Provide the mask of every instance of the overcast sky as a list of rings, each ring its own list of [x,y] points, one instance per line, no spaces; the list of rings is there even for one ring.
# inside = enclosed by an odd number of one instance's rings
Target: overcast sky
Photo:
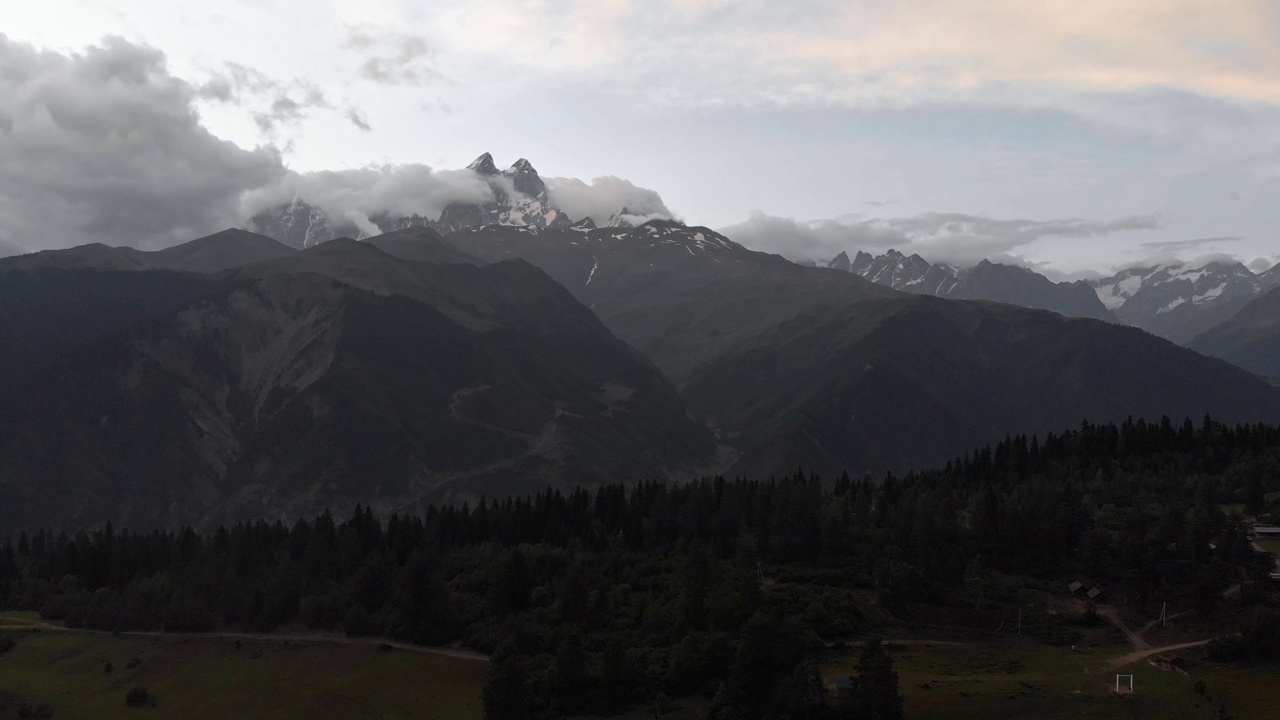
[[[361,202],[430,209],[470,190],[454,171],[489,150],[502,167],[521,157],[597,204],[656,190],[665,206],[687,222],[724,229],[744,243],[800,259],[827,259],[840,250],[916,250],[930,260],[1015,259],[1058,275],[1123,266],[1153,257],[1189,259],[1223,252],[1259,266],[1280,260],[1280,8],[1274,0],[791,0],[430,0],[225,0],[218,2],[44,0],[0,6],[0,249],[48,247],[93,239],[149,246],[166,244],[243,215],[245,204],[320,183],[351,185]]]

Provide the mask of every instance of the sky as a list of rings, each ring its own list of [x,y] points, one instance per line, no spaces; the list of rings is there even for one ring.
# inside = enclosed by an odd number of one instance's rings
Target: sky
[[[154,0],[43,0],[0,7],[0,254],[93,241],[159,248],[244,219],[257,207],[304,191],[317,193],[341,213],[437,212],[445,203],[482,192],[461,168],[486,150],[503,166],[527,157],[565,200],[585,209],[640,201],[753,246],[799,260],[827,260],[838,252],[899,250],[958,265],[989,258],[1032,266],[1057,279],[1156,261],[1189,261],[1225,254],[1261,269],[1280,260],[1280,4],[1270,0],[791,0],[230,0],[201,4]]]

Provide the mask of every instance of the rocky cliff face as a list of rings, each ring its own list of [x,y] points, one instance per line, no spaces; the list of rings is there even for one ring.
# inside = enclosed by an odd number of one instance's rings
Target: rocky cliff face
[[[1056,283],[1041,275],[1025,268],[983,261],[974,267],[962,269],[940,264],[932,264],[917,254],[907,256],[894,249],[882,255],[873,256],[865,252],[858,252],[852,262],[843,251],[826,265],[831,268],[847,271],[877,283],[900,291],[954,299],[985,300],[1053,311],[1071,317],[1083,317],[1115,322],[1116,318],[1099,300],[1092,288],[1084,282]]]

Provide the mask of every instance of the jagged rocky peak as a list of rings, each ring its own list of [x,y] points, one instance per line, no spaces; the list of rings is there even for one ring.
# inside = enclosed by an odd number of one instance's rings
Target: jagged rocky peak
[[[871,254],[864,251],[858,251],[855,255],[852,265],[848,269],[848,271],[861,275],[871,266],[875,259]]]
[[[860,276],[872,282],[901,291],[957,299],[981,299],[1055,311],[1065,315],[1115,321],[1114,317],[1088,286],[1078,283],[1055,283],[1029,269],[983,260],[975,266],[962,269],[943,264],[934,264],[915,253],[908,255],[890,248],[878,257],[859,250],[851,262],[846,253],[842,253],[828,263],[828,267],[838,268]]]
[[[502,174],[512,178],[516,191],[531,197],[541,197],[546,194],[546,186],[532,165],[527,159],[521,158]]]
[[[499,175],[499,172],[490,153],[485,152],[468,165],[466,168],[482,175]]]
[[[834,258],[828,262],[827,267],[848,272],[851,268],[852,264],[846,252],[842,251]]]

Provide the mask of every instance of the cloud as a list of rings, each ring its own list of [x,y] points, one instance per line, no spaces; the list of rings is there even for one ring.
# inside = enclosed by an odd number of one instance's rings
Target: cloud
[[[371,166],[358,169],[288,174],[272,185],[249,192],[245,197],[242,216],[251,217],[297,198],[319,207],[329,218],[346,218],[372,235],[375,228],[368,218],[383,215],[395,217],[417,214],[434,219],[452,202],[483,203],[493,200],[495,183],[508,196],[516,193],[511,178],[504,176],[483,178],[470,170],[437,170],[422,164]],[[616,177],[598,177],[587,183],[578,178],[544,178],[550,203],[576,220],[589,216],[601,223],[626,210],[623,217],[633,224],[640,224],[650,219],[674,217],[657,192]]]
[[[983,259],[998,259],[1025,264],[1011,252],[1046,238],[1090,238],[1126,231],[1155,229],[1159,227],[1158,219],[1151,216],[1131,216],[1109,221],[1094,221],[1075,218],[1044,221],[1021,219],[999,219],[956,213],[930,213],[904,218],[871,218],[855,215],[833,220],[800,221],[770,216],[757,212],[741,223],[721,229],[722,233],[747,247],[780,254],[791,259],[825,261],[842,252],[868,251],[873,252],[894,248],[904,252],[917,252],[932,262],[944,262],[964,266],[971,265]]]
[[[845,221],[829,220],[801,221],[754,212],[745,222],[719,229],[721,233],[750,248],[780,254],[791,259],[823,261],[829,260],[840,252],[861,249],[871,251],[911,245],[911,239],[899,229],[885,226],[853,216]]]
[[[1241,241],[1245,238],[1232,236],[1224,236],[1222,237],[1215,237],[1170,241],[1161,241],[1140,243],[1139,247],[1158,252],[1176,252],[1198,248],[1211,245]]]
[[[270,78],[256,69],[229,61],[198,88],[200,98],[209,101],[238,105],[249,109],[253,120],[261,132],[271,137],[280,125],[295,125],[309,117],[312,110],[332,110],[336,109],[319,86],[309,81],[296,78],[286,83]]]
[[[483,203],[493,199],[493,191],[487,182],[470,170],[437,170],[422,164],[372,166],[356,169],[287,174],[269,186],[251,190],[244,198],[242,215],[249,218],[298,198],[318,207],[330,218],[345,218],[359,225],[371,216],[386,214],[396,217],[417,214],[436,219],[447,205],[454,202]]]
[[[432,28],[432,41],[444,51],[517,64],[529,73],[598,79],[612,88],[630,90],[649,100],[679,106],[859,106],[995,97],[1019,105],[1028,88],[1049,89],[1069,108],[1069,93],[1108,93],[1167,88],[1215,97],[1272,102],[1280,99],[1280,58],[1274,35],[1280,14],[1273,0],[1223,0],[1211,4],[1162,0],[1041,0],[924,0],[902,3],[796,0],[787,3],[725,2],[702,0],[598,0],[442,0],[422,23]],[[421,10],[414,6],[397,18],[404,23]]]
[[[277,182],[286,172],[278,152],[267,147],[248,151],[212,135],[201,123],[193,105],[206,91],[171,75],[162,52],[113,37],[76,55],[44,51],[0,35],[0,180],[0,242],[30,250],[99,242],[148,248],[165,246],[238,223],[243,191]]]
[[[1254,259],[1247,264],[1247,267],[1255,273],[1261,273],[1275,266],[1278,259],[1274,256],[1271,259],[1259,257]]]
[[[27,250],[17,245],[17,244],[0,239],[0,258],[27,253]]]
[[[429,84],[443,80],[444,76],[429,64],[431,49],[423,38],[417,35],[394,33],[380,33],[368,27],[349,28],[347,47],[367,54],[366,59],[358,66],[358,74],[365,79],[381,84],[414,86]]]
[[[352,107],[347,109],[347,119],[362,132],[371,132],[372,128],[366,117],[358,108]]]
[[[574,178],[544,177],[549,200],[553,206],[565,212],[575,220],[590,216],[598,223],[604,222],[625,208],[628,212],[628,219],[637,224],[650,219],[675,217],[656,191],[636,186],[629,181],[612,176],[596,177],[590,183]]]

